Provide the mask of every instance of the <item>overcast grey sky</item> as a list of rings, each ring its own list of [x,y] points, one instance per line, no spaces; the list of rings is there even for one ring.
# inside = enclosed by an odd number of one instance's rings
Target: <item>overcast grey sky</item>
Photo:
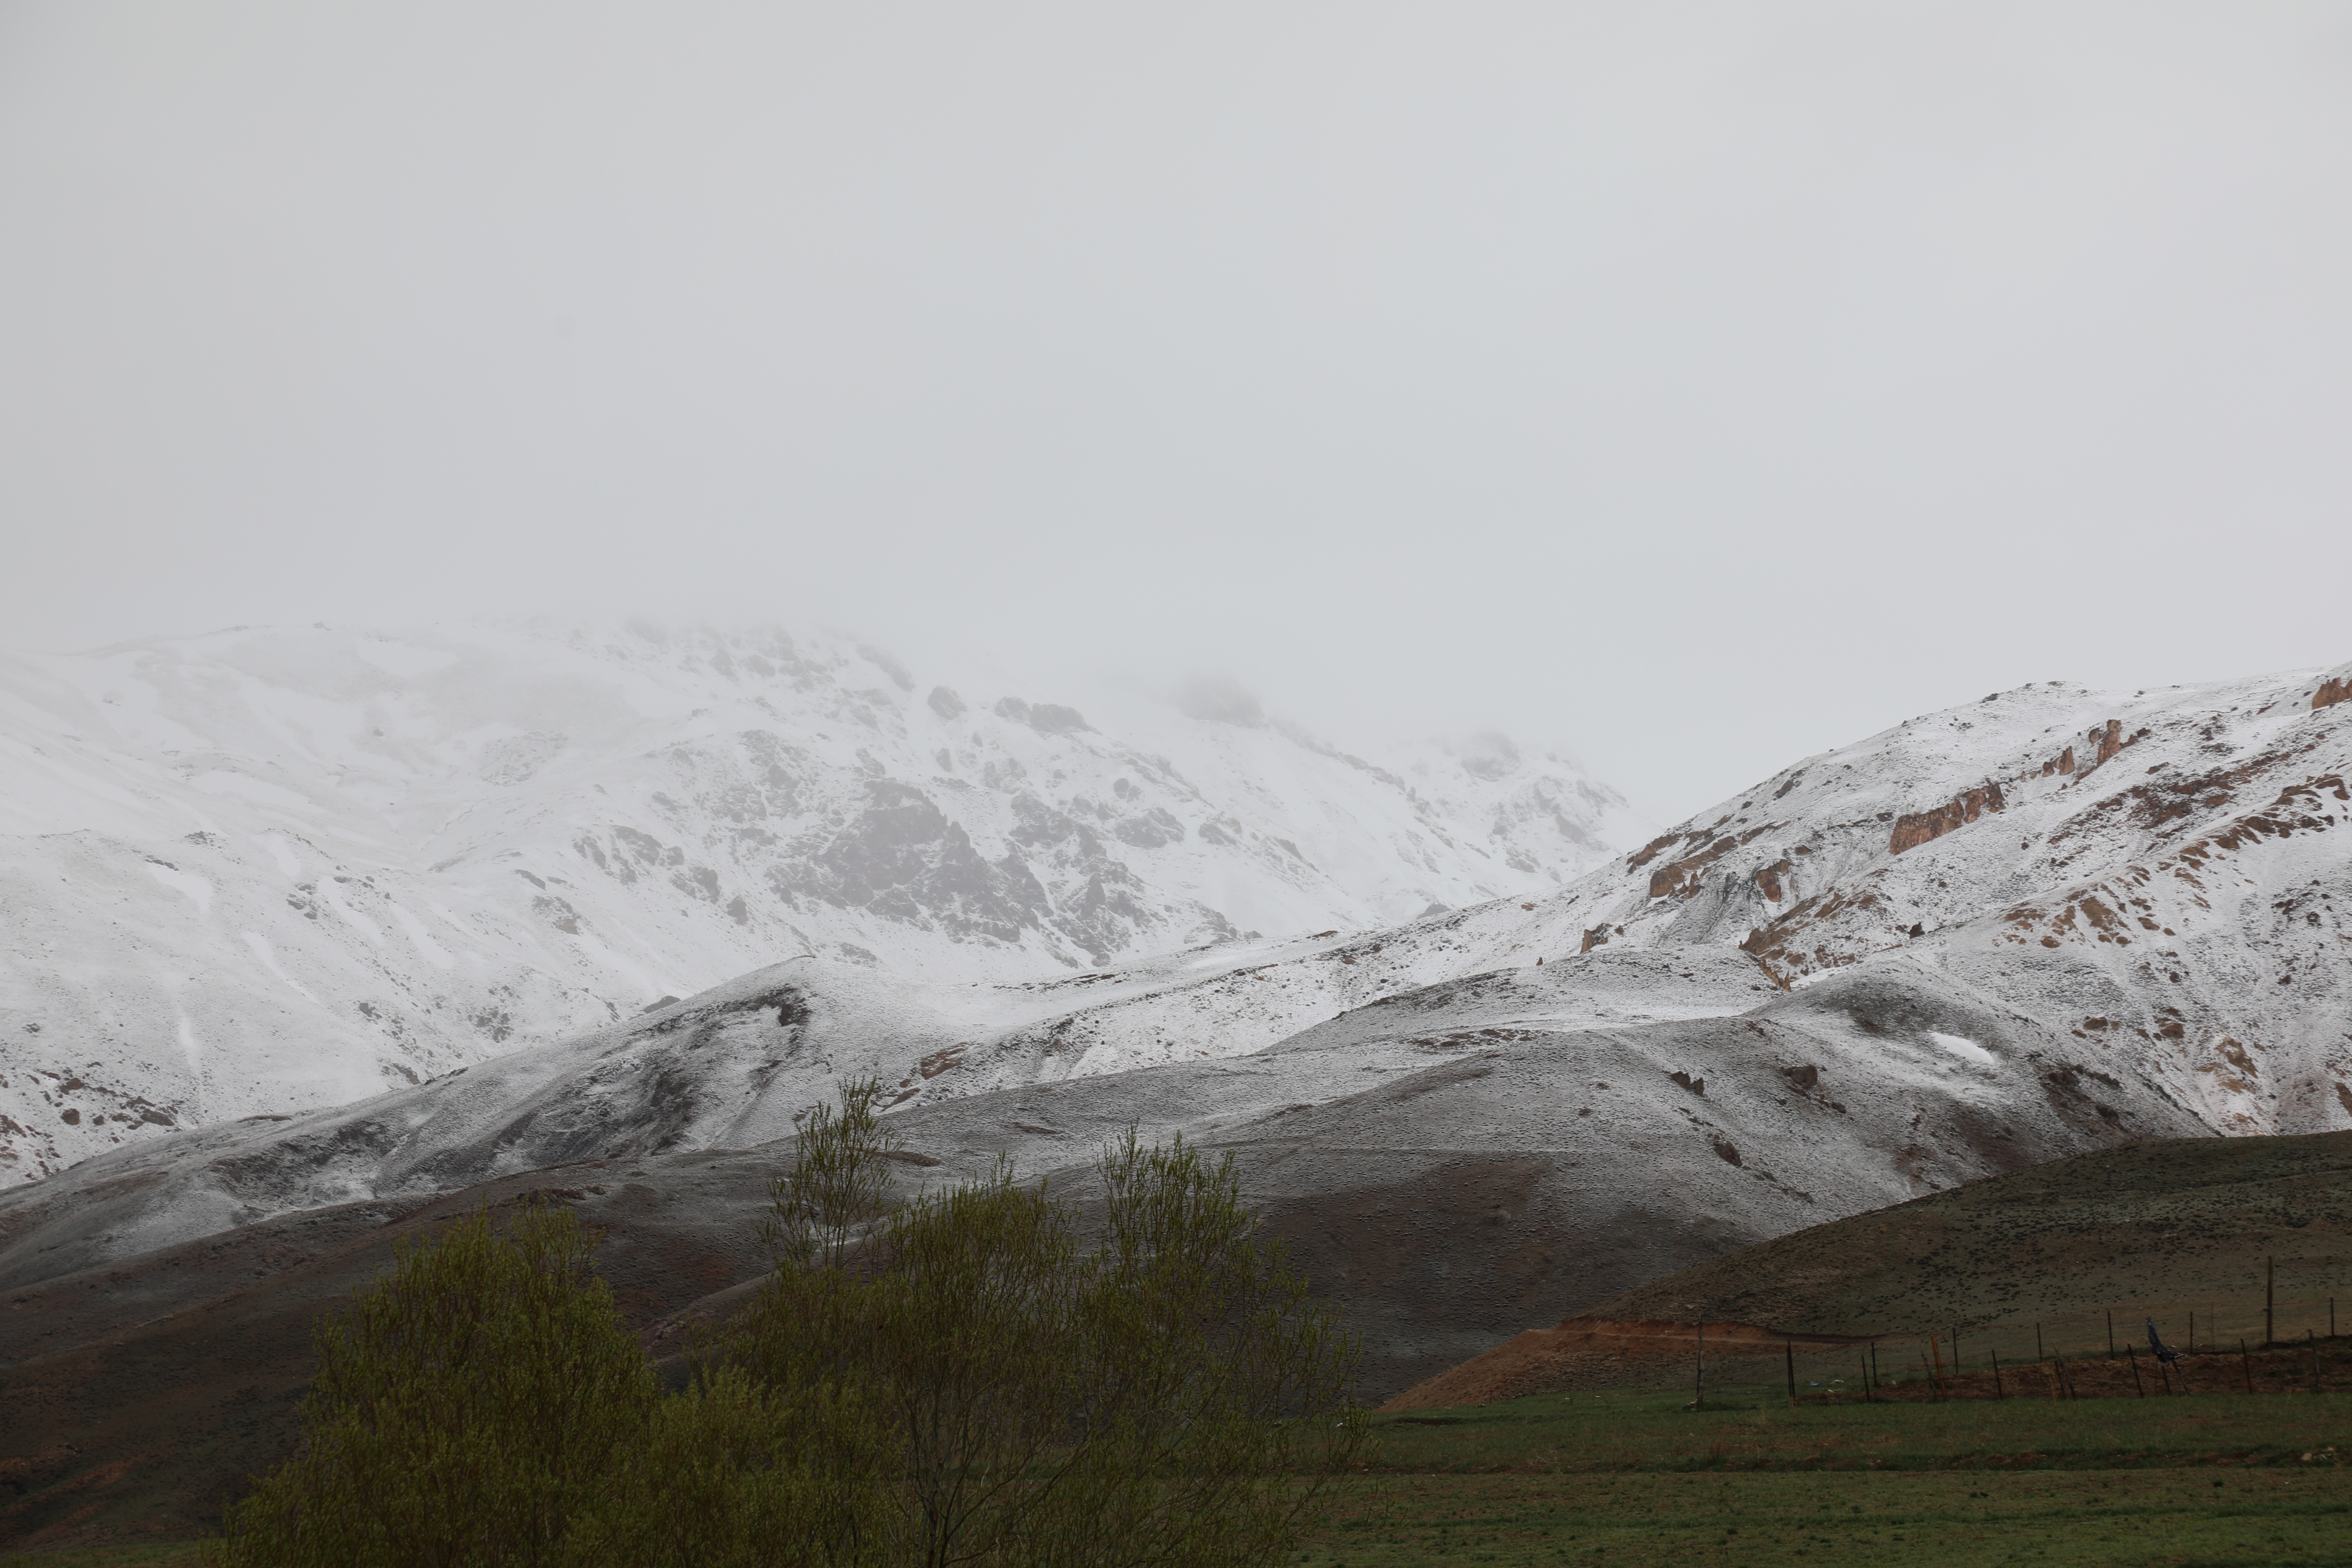
[[[2134,688],[2351,658],[2352,6],[2329,4],[1180,4],[1176,5],[0,2],[0,645],[56,650],[227,623],[578,610],[832,620],[919,652],[972,647],[1019,668],[1226,673],[1342,738],[1490,725],[1577,751],[1655,816],[1675,818],[1817,749],[1995,688],[2058,676]]]

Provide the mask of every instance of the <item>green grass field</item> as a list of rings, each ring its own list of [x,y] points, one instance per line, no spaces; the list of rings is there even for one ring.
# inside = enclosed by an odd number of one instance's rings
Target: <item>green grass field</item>
[[[2352,1478],[2333,1468],[2322,1472],[2160,1470],[1969,1473],[1546,1473],[1499,1475],[1378,1476],[1349,1483],[1335,1520],[1297,1561],[1322,1568],[1370,1568],[1436,1563],[1513,1564],[1606,1563],[1839,1564],[2352,1564]]]
[[[1687,1395],[1583,1394],[1374,1418],[1380,1446],[1370,1471],[1344,1484],[1334,1519],[1297,1561],[1321,1568],[1419,1563],[1834,1563],[2352,1564],[2351,1396],[1811,1405],[1750,1397],[1699,1413],[1684,1409]]]
[[[1806,1404],[1751,1395],[1692,1413],[1686,1393],[1534,1397],[1455,1410],[1374,1417],[1383,1469],[1423,1473],[1510,1470],[1563,1471],[2046,1469],[2301,1465],[2301,1454],[2333,1446],[2352,1460],[2352,1395],[2113,1399]]]
[[[1310,1568],[1381,1568],[1404,1564],[2352,1564],[2352,1394],[1798,1405],[1749,1394],[1694,1413],[1683,1394],[1539,1396],[1489,1405],[1374,1418],[1378,1445],[1368,1470],[1341,1483],[1333,1518],[1297,1560]],[[181,1542],[0,1558],[0,1568],[194,1568],[196,1548]]]
[[[0,1556],[0,1568],[195,1568],[201,1561],[200,1546],[192,1541],[167,1543],[122,1546]]]

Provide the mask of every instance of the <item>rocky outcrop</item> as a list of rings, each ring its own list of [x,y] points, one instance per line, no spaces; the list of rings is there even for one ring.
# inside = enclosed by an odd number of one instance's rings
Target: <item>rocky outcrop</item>
[[[1627,870],[1637,870],[1650,863],[1661,852],[1676,842],[1683,835],[1669,832],[1651,841],[1627,858]]]
[[[1656,899],[1694,891],[1698,883],[1698,873],[1738,846],[1737,838],[1725,836],[1697,853],[1667,864],[1653,873],[1649,887],[1649,897]]]
[[[2102,728],[2090,731],[2087,738],[2095,749],[2095,759],[2091,765],[2095,767],[2102,765],[2114,757],[2127,743],[2122,737],[2121,720],[2109,719]]]
[[[2005,810],[2005,802],[2000,785],[1996,783],[1962,792],[1949,802],[1928,812],[1904,815],[1896,819],[1889,841],[1889,853],[1898,855],[1979,820],[1982,816]]]
[[[887,778],[868,781],[863,807],[819,835],[799,855],[769,871],[774,892],[787,900],[809,895],[839,908],[861,908],[910,927],[937,927],[960,936],[982,936],[1013,944],[1054,912],[1045,891],[1016,849],[993,861],[981,854],[963,827],[947,817],[923,791]]]
[[[1673,896],[1688,897],[1697,890],[1703,880],[1702,872],[1730,853],[1772,829],[1770,825],[1752,828],[1737,836],[1727,835],[1706,843],[1706,847],[1672,862],[1653,873],[1649,885],[1649,898],[1656,899]],[[1704,842],[1710,837],[1706,832],[1686,836]]]

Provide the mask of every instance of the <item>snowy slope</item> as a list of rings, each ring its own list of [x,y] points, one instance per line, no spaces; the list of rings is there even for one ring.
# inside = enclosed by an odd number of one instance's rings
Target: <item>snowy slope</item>
[[[1005,1152],[1025,1172],[1068,1170],[1101,1135],[1131,1122],[1236,1151],[1255,1196],[1336,1279],[1351,1268],[1349,1237],[1412,1261],[1414,1302],[1393,1298],[1396,1375],[1487,1333],[1543,1319],[1721,1249],[1974,1177],[2135,1137],[2345,1126],[2352,981],[2351,668],[2126,697],[2042,685],[1920,719],[1798,765],[1547,896],[1506,899],[1370,930],[1223,942],[1051,978],[1000,981],[894,975],[823,957],[790,958],[669,1007],[332,1110],[158,1137],[0,1196],[0,1282],[46,1279],[268,1216],[359,1198],[414,1197],[566,1160],[659,1163],[698,1148],[786,1149],[794,1116],[852,1076],[877,1076],[932,1179],[956,1179]],[[1471,1247],[1482,1258],[1507,1241],[1526,1268],[1468,1289],[1458,1226],[1490,1198],[1506,1229]]]
[[[414,1201],[513,1173],[592,1160],[637,1165],[687,1151],[787,1147],[802,1115],[851,1077],[895,1083],[891,1109],[931,1179],[972,1177],[1003,1152],[1025,1174],[1066,1170],[1128,1124],[1240,1152],[1258,1197],[1310,1203],[1418,1170],[1440,1189],[1457,1158],[1519,1161],[1580,1226],[1642,1231],[1616,1239],[1626,1278],[1646,1278],[1633,1258],[1685,1258],[1974,1177],[2133,1137],[2193,1133],[2199,1122],[2153,1084],[2103,1069],[2094,1050],[1959,984],[1918,973],[1856,974],[1791,998],[1735,949],[1619,949],[1393,992],[1292,1031],[1280,1012],[1318,975],[1365,965],[1368,950],[1326,939],[1140,965],[1111,976],[1034,985],[929,984],[810,958],[772,965],[652,1014],[346,1106],[290,1117],[254,1117],[141,1142],[0,1194],[0,1289],[59,1277],[290,1213],[366,1200]],[[1197,1006],[1208,1027],[1164,1031],[1176,1005]],[[1467,1113],[1454,1089],[1500,1073]],[[1334,1172],[1328,1192],[1302,1173],[1312,1166]]]
[[[1499,965],[1599,945],[1738,947],[1792,986],[1861,966],[1913,965],[1964,980],[2151,1074],[2219,1131],[2308,1132],[2352,1125],[2352,664],[2330,669],[2128,694],[2042,683],[1924,717],[1794,766],[1704,812],[1526,913],[1510,905],[1463,911],[1444,921],[1475,964]]]
[[[0,656],[0,1182],[26,1179],[171,1126],[337,1104],[604,1024],[797,953],[954,983],[1068,974],[1149,952],[1391,922],[1426,910],[1557,888],[1648,833],[1617,796],[1559,757],[1526,755],[1493,735],[1361,760],[1265,718],[1242,695],[1204,689],[1177,705],[1091,699],[1085,708],[899,666],[885,653],[830,637],[633,627],[466,626],[391,635],[322,628],[233,631],[65,657]]]

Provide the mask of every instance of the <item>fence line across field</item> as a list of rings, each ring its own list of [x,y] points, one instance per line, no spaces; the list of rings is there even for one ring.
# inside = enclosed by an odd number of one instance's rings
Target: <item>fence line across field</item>
[[[1662,1390],[1680,1384],[1696,1406],[1755,1399],[1899,1401],[1964,1399],[2152,1397],[2291,1392],[2352,1393],[2352,1335],[2330,1341],[2309,1330],[2299,1341],[2283,1338],[2265,1352],[2245,1339],[2220,1346],[2202,1343],[2193,1356],[2185,1344],[2166,1341],[2171,1358],[2158,1356],[2142,1343],[2119,1343],[2113,1356],[2098,1346],[2068,1350],[2049,1344],[2043,1355],[2008,1353],[1993,1343],[1972,1349],[1963,1332],[1960,1354],[1952,1355],[1948,1336],[1892,1335],[1860,1342],[1843,1352],[1782,1342],[1778,1353],[1748,1350],[1703,1359],[1696,1353],[1678,1370],[1661,1366],[1650,1387]]]
[[[1857,1335],[1845,1347],[1822,1347],[1818,1334],[1761,1344],[1751,1337],[1710,1345],[1703,1330],[1678,1365],[1664,1357],[1635,1381],[1660,1391],[1681,1384],[1694,1402],[1778,1394],[1791,1400],[1870,1398],[2149,1397],[2274,1391],[2352,1392],[2352,1361],[2336,1367],[2352,1342],[2352,1257],[2280,1257],[2257,1270],[2251,1290],[2104,1303],[2086,1310]]]

